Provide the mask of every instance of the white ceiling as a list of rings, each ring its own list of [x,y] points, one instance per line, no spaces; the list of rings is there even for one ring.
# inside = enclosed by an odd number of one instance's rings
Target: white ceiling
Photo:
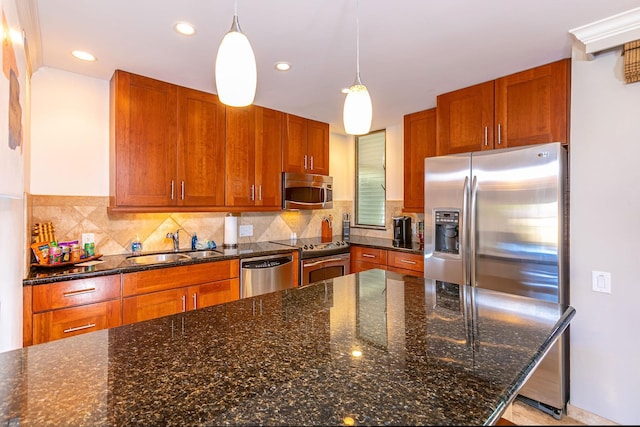
[[[359,9],[361,79],[369,90],[373,104],[373,130],[401,123],[405,114],[433,107],[439,94],[571,56],[572,37],[570,30],[640,6],[639,0],[360,0]],[[231,25],[235,0],[15,0],[28,3],[32,30],[26,33],[32,50],[35,72],[39,66],[53,67],[108,81],[116,68],[189,87],[215,93],[214,63],[219,43]],[[256,56],[258,72],[256,104],[330,123],[333,131],[343,133],[342,111],[344,96],[339,90],[354,83],[356,70],[356,0],[237,0],[240,27],[249,39]],[[172,28],[177,21],[187,21],[195,25],[197,33],[190,37],[178,35]],[[99,59],[94,63],[81,62],[69,54],[74,49],[89,50]],[[285,73],[276,71],[273,66],[278,60],[292,63],[292,69]]]

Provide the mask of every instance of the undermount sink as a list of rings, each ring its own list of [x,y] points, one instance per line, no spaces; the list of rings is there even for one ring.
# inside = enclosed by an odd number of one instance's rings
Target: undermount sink
[[[136,256],[128,257],[127,260],[130,264],[141,265],[146,265],[153,264],[174,262],[190,260],[191,256],[185,254],[173,253],[167,254],[155,254]]]
[[[194,251],[188,252],[186,254],[190,257],[195,259],[202,258],[216,257],[223,256],[223,254],[217,251],[211,250],[202,250],[198,251]]]

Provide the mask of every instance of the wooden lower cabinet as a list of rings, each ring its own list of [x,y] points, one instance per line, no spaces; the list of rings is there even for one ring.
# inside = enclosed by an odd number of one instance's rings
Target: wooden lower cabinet
[[[128,324],[223,303],[239,299],[239,260],[231,260],[166,268],[123,274],[123,299],[122,318],[123,324]]]
[[[108,301],[64,309],[47,311],[33,315],[33,344],[38,344],[85,333],[118,326],[120,325],[120,300]]]
[[[377,268],[404,274],[419,276],[423,276],[423,258],[422,254],[418,254],[382,249],[357,246],[351,246],[351,273],[355,273],[372,269]]]
[[[123,325],[151,319],[232,301],[239,299],[239,278],[223,280],[198,285],[173,289],[135,296],[123,298]]]
[[[38,285],[25,288],[24,311],[25,323],[32,326],[23,328],[24,332],[23,345],[38,344],[84,333],[121,325],[120,275],[113,275],[65,281],[49,284]]]

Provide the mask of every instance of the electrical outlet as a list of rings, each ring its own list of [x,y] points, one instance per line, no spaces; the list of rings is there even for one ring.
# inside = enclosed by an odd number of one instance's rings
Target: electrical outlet
[[[611,272],[592,271],[592,290],[596,292],[611,293]]]
[[[253,225],[240,225],[239,228],[239,235],[240,237],[244,237],[253,236]]]

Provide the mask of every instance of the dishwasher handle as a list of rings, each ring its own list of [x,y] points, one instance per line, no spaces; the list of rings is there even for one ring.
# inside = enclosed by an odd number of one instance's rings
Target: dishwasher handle
[[[261,269],[279,267],[293,262],[293,255],[284,256],[275,258],[249,259],[241,262],[241,269]]]

